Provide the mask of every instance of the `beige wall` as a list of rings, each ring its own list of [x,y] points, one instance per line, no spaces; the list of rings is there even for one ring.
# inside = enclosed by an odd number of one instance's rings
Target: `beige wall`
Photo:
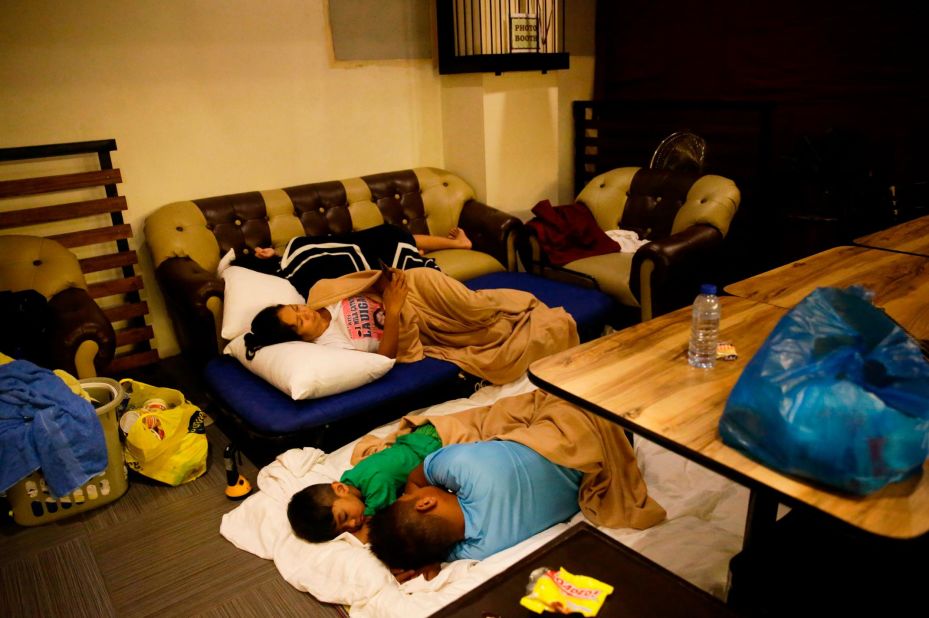
[[[323,0],[160,0],[154,3],[117,0],[3,0],[0,4],[0,145],[4,147],[112,138],[119,144],[113,161],[124,173],[120,192],[129,202],[128,222],[134,226],[159,350],[166,357],[178,352],[141,236],[145,216],[170,201],[339,178],[425,165],[448,167],[474,183],[480,198],[507,210],[523,210],[542,197],[557,199],[570,184],[570,165],[565,179],[564,157],[570,157],[570,120],[565,124],[565,92],[583,92],[589,98],[590,78],[583,59],[571,58],[572,70],[547,74],[479,76],[480,92],[471,96],[480,105],[458,110],[444,98],[449,89],[430,60],[334,62]],[[481,115],[483,124],[472,140],[466,125],[455,126],[459,113],[470,122]],[[16,177],[16,170],[0,164],[0,178]],[[482,178],[470,178],[468,167],[482,171]]]
[[[442,98],[446,164],[465,178],[488,203],[524,218],[531,216],[530,210],[539,200],[548,199],[557,204],[573,201],[573,130],[572,101],[591,99],[593,83],[593,58],[588,56],[570,56],[571,69],[543,74],[539,72],[453,75],[443,77]]]

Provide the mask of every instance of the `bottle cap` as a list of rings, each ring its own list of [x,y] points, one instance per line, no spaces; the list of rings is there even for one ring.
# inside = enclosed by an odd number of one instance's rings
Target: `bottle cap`
[[[708,294],[717,295],[717,289],[714,284],[701,284],[700,289],[700,294]]]

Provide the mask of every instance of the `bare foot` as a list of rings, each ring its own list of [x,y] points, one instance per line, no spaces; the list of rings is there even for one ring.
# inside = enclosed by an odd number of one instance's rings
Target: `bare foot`
[[[465,233],[463,229],[456,227],[451,230],[447,237],[455,242],[455,248],[466,249],[472,249],[472,243]]]

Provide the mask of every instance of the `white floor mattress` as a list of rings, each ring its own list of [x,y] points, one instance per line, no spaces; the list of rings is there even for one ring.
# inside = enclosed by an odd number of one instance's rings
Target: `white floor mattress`
[[[482,562],[460,560],[445,566],[437,578],[428,582],[421,577],[400,586],[368,549],[348,533],[324,544],[310,544],[294,537],[286,517],[286,507],[291,495],[311,483],[335,481],[348,466],[354,441],[329,454],[313,448],[288,450],[258,473],[258,491],[222,518],[220,533],[238,548],[273,561],[284,579],[299,590],[308,592],[323,602],[349,605],[351,616],[361,618],[415,618],[432,613],[498,573],[584,517],[580,514]],[[646,531],[601,528],[601,530],[711,594],[724,599],[729,559],[740,550],[749,490],[637,436],[634,450],[651,494],[668,512],[668,520]],[[498,398],[530,391],[536,388],[525,378],[504,386],[483,388],[470,398],[446,402],[420,412],[431,415],[441,415],[491,403]],[[394,422],[371,433],[384,436],[397,428]]]

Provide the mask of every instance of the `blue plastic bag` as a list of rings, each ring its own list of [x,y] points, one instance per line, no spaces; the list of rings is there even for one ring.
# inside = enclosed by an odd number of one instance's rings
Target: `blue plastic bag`
[[[866,290],[857,286],[846,289],[819,288],[808,296],[782,318],[763,345],[748,363],[728,399],[718,428],[723,442],[771,468],[813,480],[855,494],[867,494],[919,470],[929,454],[929,365],[918,344],[880,309],[874,307]]]

